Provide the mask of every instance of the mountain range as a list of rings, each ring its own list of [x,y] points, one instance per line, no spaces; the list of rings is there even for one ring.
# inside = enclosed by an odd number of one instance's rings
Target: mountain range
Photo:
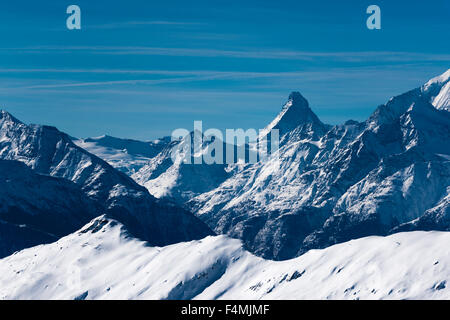
[[[5,111],[0,112],[0,159],[11,162],[18,161],[26,165],[40,182],[43,176],[50,176],[54,178],[52,182],[62,184],[71,185],[82,199],[78,204],[82,206],[72,206],[70,201],[71,194],[60,198],[51,190],[58,188],[49,184],[28,184],[26,188],[35,189],[32,195],[38,197],[27,200],[36,206],[30,208],[25,215],[12,214],[16,209],[16,200],[12,197],[5,198],[0,215],[0,220],[18,225],[26,225],[45,233],[64,235],[77,230],[80,226],[80,221],[84,224],[90,221],[93,217],[105,214],[122,222],[132,234],[154,245],[162,245],[202,238],[213,233],[206,225],[189,212],[170,202],[157,199],[150,195],[146,189],[135,182],[127,175],[115,169],[103,160],[74,144],[71,137],[53,127],[36,125],[26,125]],[[50,224],[35,225],[38,215],[53,216],[55,221]],[[13,184],[27,184],[28,174],[18,172],[18,179]],[[74,208],[79,208],[77,219],[64,221],[63,216],[73,215]],[[82,205],[85,203],[95,203],[95,209]],[[59,232],[54,231],[55,224],[61,224]],[[16,187],[17,195],[24,196],[20,188]],[[15,164],[4,164],[4,170]],[[59,206],[64,200],[69,200],[65,205]],[[17,249],[16,245],[8,251]],[[46,195],[48,202],[44,197],[40,195]]]
[[[200,138],[200,151],[193,158],[207,153],[212,142],[193,132],[182,139],[163,138],[153,141],[139,141],[108,136],[80,139],[72,137],[53,127],[23,123],[5,110],[0,113],[0,299],[46,298],[79,299],[122,298],[183,299],[252,299],[275,298],[367,299],[448,298],[449,265],[447,244],[450,227],[450,70],[419,87],[393,98],[377,107],[368,119],[362,122],[350,120],[338,125],[329,125],[320,120],[300,92],[292,92],[278,115],[259,135],[263,141],[273,128],[279,131],[279,149],[254,163],[240,161],[230,164],[187,163],[181,160],[184,152],[172,153],[190,140]],[[252,151],[260,144],[260,140],[246,144],[246,151]]]
[[[326,125],[315,115],[306,99],[299,92],[292,92],[279,114],[262,132],[268,133],[272,129],[278,129],[280,134],[280,149],[272,158],[252,164],[208,165],[195,165],[172,162],[169,154],[174,145],[166,144],[158,154],[150,159],[131,175],[134,180],[145,187],[156,197],[174,201],[196,215],[218,233],[241,239],[248,250],[264,258],[280,260],[296,257],[312,248],[322,248],[352,239],[372,235],[385,235],[404,230],[448,230],[450,226],[449,200],[450,170],[449,161],[450,155],[449,70],[420,87],[390,99],[386,104],[378,106],[370,117],[364,122],[350,120],[340,125]]]

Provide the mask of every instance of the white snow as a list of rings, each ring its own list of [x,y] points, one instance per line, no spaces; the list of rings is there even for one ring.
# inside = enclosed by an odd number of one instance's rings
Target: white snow
[[[427,89],[434,84],[441,84],[449,81],[450,79],[450,69],[447,70],[447,71],[440,75],[429,80],[423,87],[425,90]]]
[[[447,82],[447,83],[441,90],[438,95],[434,98],[432,103],[434,107],[441,110],[445,110],[450,111],[450,82]]]
[[[82,139],[78,140],[74,140],[73,142],[80,147],[99,157],[107,162],[112,166],[117,169],[131,176],[146,164],[151,158],[139,155],[135,155],[127,153],[126,150],[120,150],[100,145],[98,142],[87,142]]]
[[[386,237],[368,237],[332,246],[322,250],[312,250],[295,259],[279,262],[266,260],[256,257],[242,249],[240,241],[223,236],[210,237],[197,241],[180,243],[164,247],[147,247],[145,243],[128,237],[123,227],[115,221],[99,217],[80,231],[51,244],[27,249],[0,260],[0,299],[175,299],[450,299],[450,293],[450,232],[417,232],[401,233]]]
[[[422,86],[421,91],[430,96],[431,100],[430,101],[435,108],[442,110],[450,111],[450,68],[445,73],[430,80],[426,84]]]

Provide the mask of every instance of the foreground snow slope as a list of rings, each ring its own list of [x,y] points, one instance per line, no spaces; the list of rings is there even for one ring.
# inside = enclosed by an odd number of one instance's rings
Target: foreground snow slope
[[[450,232],[412,232],[395,234],[388,237],[368,237],[332,246],[326,249],[311,251],[297,258],[283,262],[264,260],[243,250],[240,241],[223,236],[209,237],[202,240],[176,244],[164,247],[151,247],[128,236],[124,227],[116,221],[107,219],[103,216],[93,221],[80,231],[61,239],[57,242],[24,250],[0,261],[0,299],[312,299],[450,299],[450,247],[446,246],[450,240]]]

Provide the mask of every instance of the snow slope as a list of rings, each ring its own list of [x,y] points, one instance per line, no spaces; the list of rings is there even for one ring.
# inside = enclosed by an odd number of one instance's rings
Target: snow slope
[[[170,137],[165,137],[161,139],[149,142],[140,141],[129,139],[122,139],[105,135],[100,137],[81,139],[73,139],[75,144],[104,160],[112,166],[130,176],[135,173],[160,152],[166,145],[170,143]]]
[[[183,143],[186,138],[193,138],[193,133],[180,141],[171,141],[171,137],[166,137],[150,142],[146,142],[128,139],[121,139],[105,135],[100,137],[83,139],[73,139],[75,144],[104,160],[116,169],[130,176],[138,183],[147,188],[152,195],[158,198],[164,198],[181,204],[197,195],[213,189],[226,179],[228,175],[224,165],[196,165],[186,164],[181,161],[173,162],[171,158],[171,149]],[[203,143],[203,152],[207,148],[207,144]]]
[[[450,75],[450,69],[441,75],[432,79],[425,84],[421,89],[423,93],[427,94],[429,100],[433,105],[437,109],[450,111],[450,81],[449,83]]]
[[[199,131],[193,132],[179,140],[175,140],[165,146],[159,154],[152,159],[136,173],[131,176],[134,180],[148,189],[151,194],[158,198],[163,198],[172,200],[181,205],[198,195],[214,189],[230,176],[229,170],[225,164],[207,164],[203,162],[195,163],[199,156],[208,152],[211,144]],[[199,146],[198,150],[193,150],[194,140]],[[185,159],[189,159],[187,164]],[[220,141],[224,146],[227,145]]]
[[[0,299],[450,299],[450,248],[446,244],[450,242],[450,232],[416,232],[400,233],[386,237],[368,237],[332,246],[326,249],[311,251],[297,258],[286,261],[270,261],[254,256],[243,249],[240,241],[223,236],[208,237],[201,240],[176,244],[164,247],[151,247],[130,237],[123,226],[116,221],[100,216],[79,231],[51,244],[26,249],[0,261]]]

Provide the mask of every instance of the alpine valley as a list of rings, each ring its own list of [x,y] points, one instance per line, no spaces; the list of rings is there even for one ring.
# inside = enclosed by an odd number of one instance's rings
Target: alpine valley
[[[419,87],[396,97],[377,107],[365,122],[351,120],[339,125],[326,125],[315,115],[308,102],[299,92],[292,92],[278,115],[261,133],[262,139],[273,129],[279,129],[280,148],[268,158],[253,163],[219,164],[190,164],[172,159],[172,150],[194,135],[175,141],[168,137],[152,141],[139,141],[106,136],[82,139],[74,138],[52,127],[24,124],[6,111],[0,112],[0,299],[374,299],[450,299],[450,115],[450,70]],[[201,141],[201,153],[208,152],[209,142]],[[246,147],[251,151],[258,142],[251,142]]]

